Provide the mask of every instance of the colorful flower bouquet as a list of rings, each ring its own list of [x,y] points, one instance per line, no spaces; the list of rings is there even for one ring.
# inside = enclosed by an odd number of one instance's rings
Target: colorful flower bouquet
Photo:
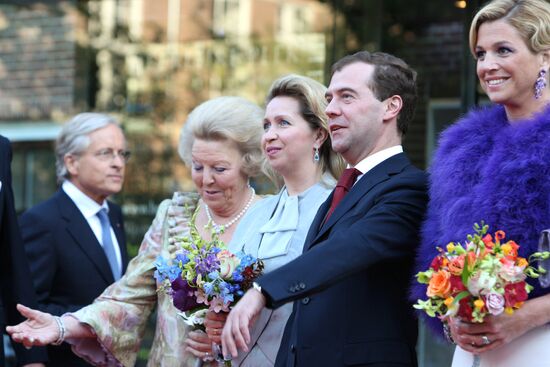
[[[208,310],[216,312],[229,312],[230,308],[243,296],[245,291],[251,287],[253,282],[263,271],[263,261],[241,252],[234,254],[227,250],[225,244],[220,240],[216,231],[212,231],[212,241],[206,241],[199,234],[194,225],[190,225],[190,236],[172,237],[169,241],[180,247],[172,259],[158,257],[155,263],[156,269],[154,276],[160,286],[157,291],[163,291],[172,296],[173,303],[186,323],[195,328],[204,330],[204,318]]]
[[[535,252],[527,259],[518,256],[519,245],[512,240],[504,242],[505,233],[499,229],[492,235],[488,233],[488,226],[481,222],[481,226],[476,223],[474,227],[476,234],[467,236],[466,245],[452,242],[447,245],[445,250],[438,247],[439,254],[433,260],[428,271],[419,272],[416,276],[419,283],[428,284],[426,300],[419,300],[413,307],[425,311],[429,316],[444,319],[451,316],[457,316],[472,322],[482,322],[487,314],[498,315],[504,312],[510,314],[522,306],[532,288],[525,280],[528,277],[537,278],[546,272],[540,265],[536,270],[531,264],[535,261],[544,260],[550,257],[550,252]]]

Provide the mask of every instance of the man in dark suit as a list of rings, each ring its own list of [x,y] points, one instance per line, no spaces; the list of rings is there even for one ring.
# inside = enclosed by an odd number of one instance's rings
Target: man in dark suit
[[[122,276],[127,263],[127,256],[122,215],[120,207],[106,200],[108,196],[119,192],[122,187],[126,162],[129,156],[122,130],[110,116],[96,113],[84,113],[76,116],[64,126],[56,143],[56,164],[58,181],[63,185],[52,197],[28,210],[20,217],[20,225],[38,299],[38,309],[56,315],[74,311],[89,304],[111,284]],[[84,361],[72,353],[68,344],[58,346],[48,346],[49,366],[89,366]]]
[[[384,53],[360,52],[342,59],[335,64],[326,97],[329,102],[327,109],[333,149],[343,155],[351,168],[344,173],[353,185],[339,203],[333,197],[342,195],[346,183],[340,180],[335,191],[320,208],[307,236],[303,254],[295,260],[260,278],[230,313],[222,334],[223,353],[235,356],[238,348],[246,349],[249,338],[249,328],[255,317],[264,306],[274,308],[291,301],[295,301],[277,357],[276,366],[372,366],[417,366],[415,347],[417,335],[416,321],[406,296],[414,257],[419,240],[419,229],[427,201],[425,174],[411,165],[402,150],[401,141],[414,112],[416,97],[416,73],[400,59]]]
[[[32,305],[36,305],[36,298],[31,279],[29,267],[23,248],[14,207],[14,201],[11,183],[11,171],[10,167],[12,154],[9,141],[0,135],[0,280],[1,284],[0,309],[0,330],[4,330],[6,323],[13,324],[21,322],[25,319],[16,311],[16,303],[22,303]],[[27,351],[19,344],[14,345],[18,365],[33,366],[44,366],[43,362],[48,359],[44,348],[33,348]],[[4,358],[3,341],[0,339],[0,366],[4,366]]]

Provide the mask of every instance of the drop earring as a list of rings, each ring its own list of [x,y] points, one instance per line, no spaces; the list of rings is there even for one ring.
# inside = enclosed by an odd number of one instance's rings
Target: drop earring
[[[319,162],[320,159],[319,150],[316,146],[314,149],[314,154],[313,158],[314,162]]]
[[[535,83],[534,87],[535,99],[539,99],[542,95],[543,91],[546,87],[547,86],[546,75],[546,70],[542,69],[539,72],[538,77]]]

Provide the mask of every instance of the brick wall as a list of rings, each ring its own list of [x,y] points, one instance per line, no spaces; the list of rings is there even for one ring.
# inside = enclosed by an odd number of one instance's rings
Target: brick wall
[[[53,4],[6,5],[0,3],[0,121],[50,119],[56,116],[70,114],[74,104],[75,74],[75,64],[74,7],[70,1],[60,1]]]

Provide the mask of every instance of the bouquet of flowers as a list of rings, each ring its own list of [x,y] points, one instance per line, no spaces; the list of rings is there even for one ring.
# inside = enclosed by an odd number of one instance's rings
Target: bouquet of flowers
[[[457,316],[473,322],[482,322],[486,314],[497,315],[503,313],[512,314],[514,310],[520,308],[533,287],[525,281],[527,277],[537,278],[546,272],[542,267],[534,268],[531,264],[535,261],[549,259],[550,252],[535,252],[527,259],[518,256],[519,245],[512,240],[504,241],[505,233],[501,230],[496,231],[493,236],[487,233],[489,227],[482,222],[474,225],[475,235],[467,235],[467,241],[464,245],[452,242],[443,249],[438,247],[439,254],[433,259],[429,269],[416,275],[418,282],[427,285],[427,300],[419,300],[413,307],[425,311],[429,316],[443,319],[450,316]]]
[[[171,242],[180,247],[172,259],[158,257],[155,263],[156,269],[154,276],[160,285],[158,291],[164,291],[171,296],[175,307],[181,312],[180,314],[188,325],[204,330],[204,318],[208,310],[229,312],[230,308],[243,296],[245,291],[251,287],[253,282],[263,271],[263,261],[241,252],[234,254],[227,250],[225,244],[220,240],[217,232],[212,230],[212,241],[206,241],[199,234],[194,225],[190,225],[190,231],[189,236],[172,237]]]

